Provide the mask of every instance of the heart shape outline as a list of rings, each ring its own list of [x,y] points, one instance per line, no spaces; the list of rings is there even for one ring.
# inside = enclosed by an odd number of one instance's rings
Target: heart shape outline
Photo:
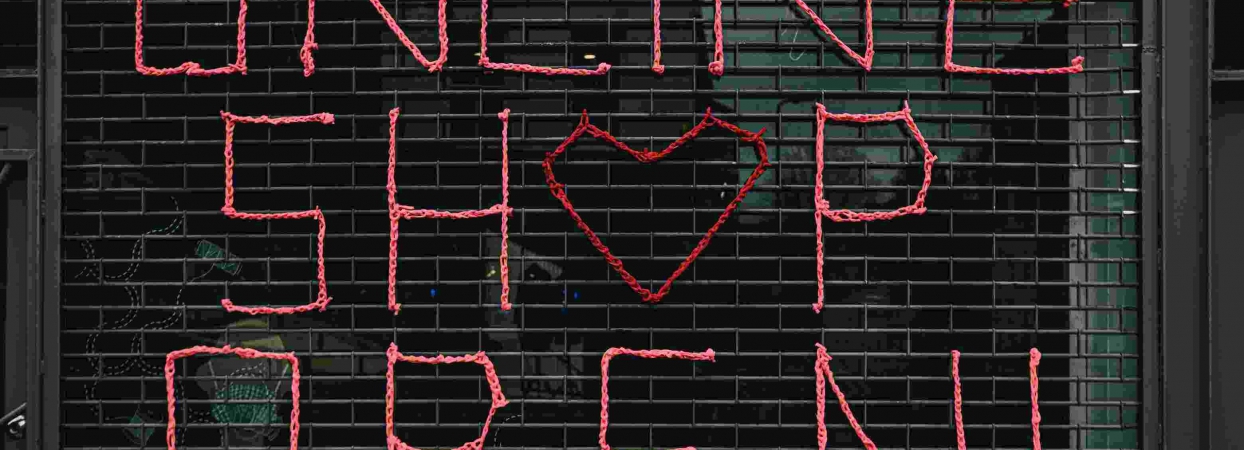
[[[865,16],[865,55],[861,56],[842,41],[838,37],[824,22],[817,13],[812,10],[804,0],[794,0],[797,7],[817,25],[820,30],[824,33],[852,59],[862,66],[867,71],[871,71],[875,54],[874,47],[873,18],[872,0],[865,0],[866,7]]]
[[[656,304],[668,293],[672,284],[690,265],[708,245],[718,230],[754,186],[757,180],[771,165],[768,159],[767,148],[763,138],[764,129],[754,133],[743,129],[713,116],[710,107],[701,122],[661,151],[656,152],[645,149],[636,151],[607,132],[589,123],[588,111],[584,110],[580,122],[573,132],[553,151],[547,153],[542,165],[547,183],[553,196],[558,199],[579,228],[614,269],[632,289],[641,296],[643,302]],[[566,194],[565,185],[556,180],[553,169],[553,162],[584,134],[600,139],[629,154],[641,163],[653,163],[664,158],[709,127],[726,129],[738,135],[742,141],[752,143],[759,162],[734,198],[725,208],[714,224],[707,230],[693,250],[670,275],[656,293],[642,286],[637,279],[626,270],[622,261],[615,256],[577,212]]]

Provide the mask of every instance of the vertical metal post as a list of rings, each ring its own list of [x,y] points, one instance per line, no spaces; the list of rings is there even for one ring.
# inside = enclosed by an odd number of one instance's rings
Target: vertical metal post
[[[1146,20],[1156,20],[1159,34],[1155,43],[1146,27],[1145,64],[1160,71],[1147,70],[1147,83],[1157,79],[1157,106],[1146,98],[1146,114],[1158,107],[1159,125],[1146,132],[1147,160],[1151,169],[1146,178],[1156,177],[1157,210],[1148,210],[1156,220],[1146,220],[1146,233],[1156,233],[1156,251],[1146,256],[1157,272],[1156,289],[1146,289],[1146,331],[1157,327],[1156,335],[1146,333],[1146,431],[1148,448],[1209,448],[1209,357],[1211,314],[1209,299],[1210,239],[1208,224],[1212,218],[1208,203],[1212,180],[1208,175],[1211,159],[1208,147],[1208,116],[1207,111],[1208,79],[1207,34],[1208,0],[1191,0],[1184,2],[1146,3]],[[1152,52],[1156,42],[1158,54]]]
[[[41,0],[39,7],[38,95],[39,103],[39,147],[30,171],[36,187],[33,198],[40,199],[39,214],[31,214],[31,244],[35,246],[38,263],[32,264],[29,281],[33,291],[28,306],[31,352],[29,378],[32,382],[28,396],[27,433],[30,449],[60,449],[60,405],[60,275],[61,198],[62,84],[62,65],[63,45],[61,0]]]
[[[1244,391],[1236,380],[1244,367],[1238,343],[1244,340],[1244,331],[1232,319],[1244,315],[1244,304],[1239,301],[1238,295],[1244,284],[1238,275],[1244,268],[1240,255],[1244,250],[1244,237],[1238,233],[1239,213],[1233,213],[1239,206],[1238,194],[1244,187],[1244,181],[1238,175],[1244,168],[1244,155],[1237,150],[1244,141],[1244,136],[1237,131],[1244,122],[1244,101],[1238,93],[1242,86],[1239,81],[1219,81],[1217,87],[1223,95],[1212,96],[1211,149],[1214,153],[1211,176],[1213,189],[1210,193],[1210,207],[1218,210],[1209,225],[1213,246],[1208,251],[1212,256],[1210,274],[1210,306],[1212,323],[1208,374],[1211,378],[1209,390],[1210,449],[1232,449],[1244,446],[1244,429],[1240,425],[1244,420],[1244,407],[1239,402]]]
[[[1209,209],[1222,212],[1208,216],[1209,224],[1211,263],[1209,278],[1210,339],[1208,376],[1212,377],[1209,383],[1209,447],[1213,449],[1230,449],[1244,446],[1244,429],[1239,425],[1244,419],[1244,408],[1238,403],[1244,391],[1234,380],[1244,367],[1237,343],[1244,339],[1244,330],[1228,320],[1244,313],[1244,305],[1237,300],[1238,293],[1244,286],[1237,275],[1244,267],[1244,263],[1239,256],[1244,250],[1244,238],[1237,233],[1238,216],[1232,213],[1238,206],[1237,192],[1244,187],[1244,182],[1237,174],[1244,169],[1244,154],[1234,151],[1244,140],[1237,127],[1244,123],[1244,99],[1238,93],[1241,86],[1238,79],[1229,81],[1211,74],[1208,96],[1210,120],[1208,132],[1210,138]],[[1215,29],[1220,19],[1226,23],[1228,8],[1217,8],[1214,0],[1208,2],[1209,68],[1236,68],[1215,61],[1218,34]],[[1223,42],[1224,53],[1232,51],[1229,42]],[[1221,95],[1215,93],[1215,88],[1220,88]]]
[[[1160,169],[1162,165],[1161,124],[1158,70],[1160,66],[1159,9],[1157,0],[1143,0],[1141,15],[1142,20],[1141,63],[1142,91],[1141,97],[1142,137],[1141,167],[1142,187],[1141,212],[1142,251],[1141,302],[1141,393],[1141,449],[1156,450],[1162,448],[1162,420],[1164,416],[1160,345],[1161,324],[1160,319],[1161,298],[1159,290],[1162,264],[1159,237],[1161,232],[1162,180]]]
[[[27,343],[30,328],[27,321],[29,308],[28,299],[34,288],[28,278],[31,269],[37,267],[38,261],[35,248],[26,237],[31,233],[38,220],[38,200],[34,194],[35,188],[32,175],[34,150],[0,149],[0,165],[10,168],[8,175],[0,182],[0,202],[4,202],[7,213],[0,228],[3,232],[0,239],[6,239],[5,257],[6,283],[3,300],[5,312],[4,323],[4,357],[5,377],[3,381],[5,393],[1,414],[7,417],[0,420],[0,449],[13,450],[29,448],[30,438],[11,440],[7,433],[10,421],[29,417],[28,411],[23,411],[18,406],[29,403],[28,386],[29,380],[27,368],[36,360]]]
[[[1088,186],[1088,169],[1083,168],[1085,150],[1081,142],[1094,139],[1089,135],[1087,123],[1079,119],[1088,115],[1083,93],[1087,91],[1103,91],[1107,89],[1092,89],[1087,76],[1075,76],[1068,79],[1069,100],[1068,111],[1072,120],[1068,122],[1068,139],[1075,144],[1068,146],[1068,160],[1073,166],[1068,177],[1069,195],[1068,211],[1086,211],[1089,203],[1084,188]],[[1068,376],[1080,379],[1088,377],[1088,355],[1092,349],[1088,341],[1093,339],[1088,326],[1088,313],[1085,308],[1090,307],[1091,289],[1083,287],[1083,283],[1091,281],[1089,263],[1075,263],[1068,268],[1068,279],[1071,283],[1069,290],[1069,328],[1074,331],[1068,335],[1070,353],[1081,356],[1072,358],[1069,363]],[[1071,236],[1067,256],[1074,261],[1086,261],[1090,256],[1090,245],[1085,244],[1090,232],[1090,222],[1097,218],[1073,214],[1068,220],[1068,229]],[[1073,406],[1070,412],[1070,423],[1074,428],[1068,435],[1068,448],[1077,449],[1082,448],[1087,437],[1082,426],[1090,423],[1087,406]],[[1071,384],[1069,398],[1075,404],[1080,405],[1088,401],[1089,383],[1076,382]],[[1084,44],[1089,42],[1086,30],[1080,27],[1068,27],[1068,44]],[[1068,20],[1079,19],[1081,6],[1069,8]],[[1109,114],[1121,114],[1120,111],[1110,110]]]

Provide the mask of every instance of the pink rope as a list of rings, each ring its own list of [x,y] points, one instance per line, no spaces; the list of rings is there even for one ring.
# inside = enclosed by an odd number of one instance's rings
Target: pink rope
[[[669,350],[634,350],[626,348],[614,347],[606,351],[601,360],[601,417],[599,435],[599,444],[602,450],[612,450],[606,439],[609,420],[608,410],[609,396],[608,392],[609,370],[610,362],[613,357],[620,355],[627,355],[650,359],[677,359],[697,361],[706,361],[715,362],[715,352],[710,348],[703,352],[692,352]],[[676,448],[675,450],[696,450],[693,446]]]
[[[724,73],[724,40],[722,26],[721,0],[714,0],[714,34],[715,38],[714,49],[714,58],[708,67],[710,73],[720,76]],[[658,74],[664,74],[665,66],[661,63],[662,55],[661,47],[660,14],[661,7],[660,0],[653,0],[653,13],[654,59],[652,70]]]
[[[767,148],[762,137],[765,129],[755,134],[712,116],[710,108],[700,123],[661,151],[655,152],[646,149],[638,151],[619,141],[609,133],[589,123],[587,112],[583,112],[580,123],[569,137],[552,152],[547,153],[543,163],[546,180],[552,194],[559,200],[579,229],[583,231],[591,243],[604,257],[608,263],[645,302],[658,303],[669,291],[672,284],[691,264],[708,245],[717,231],[725,222],[770,165],[767,155]],[[726,129],[738,135],[741,141],[753,144],[759,162],[736,196],[726,207],[716,221],[703,236],[698,244],[673,272],[657,292],[644,288],[635,277],[626,270],[622,261],[616,257],[578,213],[569,199],[564,185],[556,180],[553,170],[554,161],[585,133],[602,140],[629,154],[641,163],[652,163],[660,160],[696,137],[702,131],[711,126]]]
[[[660,27],[660,21],[661,5],[660,0],[653,0],[653,50],[654,56],[652,69],[655,73],[664,75],[665,67],[661,62],[662,57],[661,46],[662,41]]]
[[[142,74],[152,76],[163,76],[179,74],[184,74],[194,76],[208,76],[225,74],[240,73],[244,75],[247,73],[247,64],[245,42],[245,21],[248,4],[246,0],[239,0],[239,11],[237,21],[238,30],[237,37],[237,49],[235,62],[226,66],[210,69],[203,69],[199,63],[187,61],[176,67],[170,68],[156,68],[145,65],[143,49],[143,5],[142,0],[136,0],[135,19],[135,48],[134,57],[136,70]]]
[[[491,404],[488,415],[483,424],[480,436],[476,439],[465,443],[455,450],[481,450],[490,425],[497,410],[508,405],[508,401],[505,397],[500,386],[500,382],[492,362],[483,351],[469,355],[448,357],[443,355],[432,357],[402,355],[394,342],[387,350],[386,397],[385,424],[388,450],[420,450],[407,444],[397,437],[394,430],[395,386],[395,363],[399,361],[418,364],[446,364],[473,363],[482,366],[491,392]]]
[[[295,307],[274,307],[260,306],[256,307],[236,306],[228,297],[220,300],[226,311],[247,313],[252,315],[267,314],[292,314],[315,310],[324,311],[331,299],[327,294],[324,257],[324,243],[326,231],[325,217],[319,208],[304,211],[273,213],[250,213],[237,211],[234,206],[234,158],[233,145],[235,128],[238,123],[278,125],[306,123],[334,124],[334,116],[329,113],[321,113],[303,116],[275,117],[264,116],[239,116],[222,111],[221,115],[225,123],[225,201],[222,211],[227,217],[234,219],[258,220],[313,219],[318,221],[317,246],[317,269],[318,293],[315,302]]]
[[[487,53],[487,26],[488,0],[481,0],[481,15],[479,66],[494,70],[502,70],[529,73],[537,73],[547,75],[567,75],[584,76],[605,75],[612,67],[606,63],[600,63],[596,69],[585,69],[557,68],[524,64],[502,63],[492,62]]]
[[[1053,3],[1059,0],[962,0],[968,2],[992,2],[1003,1],[1015,3]],[[1063,0],[1063,7],[1070,7],[1074,3],[1081,0]]]
[[[953,38],[954,16],[956,0],[949,0],[946,22],[944,68],[947,72],[1005,75],[1036,75],[1081,73],[1083,69],[1083,63],[1085,59],[1083,56],[1077,56],[1071,61],[1071,65],[1066,67],[1027,69],[988,68],[959,65],[953,62]],[[1064,0],[1064,7],[1068,7],[1077,0]],[[1032,2],[1035,0],[1005,0],[1015,2]]]
[[[315,17],[315,0],[308,0],[308,23],[303,45],[300,50],[300,58],[304,67],[304,77],[309,77],[314,73],[315,67],[312,51],[318,49],[318,45],[315,41],[314,29]]]
[[[379,0],[371,0],[371,3],[400,41],[411,53],[417,61],[431,72],[436,72],[443,68],[448,56],[449,43],[447,31],[447,18],[446,14],[447,0],[438,0],[438,37],[440,48],[440,56],[434,61],[429,61],[418,48],[407,36],[396,21]]]
[[[833,373],[828,362],[833,359],[828,355],[824,346],[816,343],[817,351],[817,360],[815,365],[817,397],[818,446],[819,450],[826,450],[828,437],[825,422],[825,385],[827,380],[836,396],[841,410],[847,418],[850,425],[867,450],[876,450],[877,446],[867,436],[860,425],[854,417],[844,395],[834,381]]]
[[[1030,349],[1029,373],[1031,404],[1032,411],[1031,416],[1033,443],[1033,450],[1041,450],[1041,439],[1039,427],[1041,419],[1038,400],[1039,383],[1037,370],[1041,359],[1041,353],[1035,348]]]
[[[964,430],[962,411],[962,394],[959,373],[959,368],[960,352],[956,350],[952,350],[952,375],[954,386],[954,415],[957,446],[958,450],[966,450],[966,444]]]
[[[1031,407],[1031,419],[1033,434],[1033,450],[1042,450],[1039,425],[1041,419],[1038,400],[1038,378],[1037,369],[1042,354],[1034,347],[1029,353],[1029,372]],[[954,384],[954,401],[955,423],[958,450],[966,450],[964,428],[962,414],[962,397],[959,373],[959,364],[960,354],[957,350],[951,352],[952,358],[952,376]]]
[[[724,72],[724,37],[722,21],[722,4],[721,0],[714,0],[714,60],[709,64],[708,68],[709,72],[720,77]]]
[[[168,419],[166,431],[166,441],[168,450],[176,450],[176,436],[175,387],[174,380],[176,368],[176,360],[194,355],[233,355],[247,359],[271,359],[285,361],[292,367],[292,373],[291,378],[292,408],[290,416],[290,450],[297,450],[298,446],[300,406],[300,373],[298,361],[294,353],[276,353],[264,352],[249,348],[232,347],[227,345],[222,347],[197,346],[167,353],[164,369],[164,376],[166,383],[166,396]]]
[[[866,46],[864,56],[861,56],[850,48],[842,41],[835,34],[823,21],[818,14],[811,9],[803,0],[794,0],[799,9],[805,13],[819,28],[824,33],[852,59],[862,66],[866,71],[870,71],[873,63],[875,53],[874,50],[873,19],[872,0],[865,0],[866,9],[865,12],[865,42]]]
[[[497,115],[502,124],[501,178],[502,202],[485,209],[454,212],[425,209],[418,209],[397,203],[396,197],[397,187],[395,179],[397,138],[395,129],[401,108],[393,108],[389,114],[390,123],[389,132],[389,159],[387,175],[387,183],[390,229],[388,269],[388,308],[396,314],[400,312],[401,305],[396,300],[397,268],[399,221],[403,219],[471,219],[499,215],[501,219],[501,243],[500,258],[501,306],[502,310],[511,310],[511,305],[509,301],[508,222],[513,212],[509,204],[508,173],[508,130],[510,109],[505,109]]]
[[[816,229],[817,277],[818,297],[813,307],[818,314],[824,306],[824,246],[823,241],[822,216],[834,222],[866,222],[880,220],[890,220],[910,214],[920,215],[926,212],[925,202],[930,185],[933,165],[937,158],[932,154],[926,141],[913,119],[909,105],[905,102],[901,111],[878,114],[840,114],[827,112],[823,105],[817,103],[816,148],[817,173],[815,178],[814,197],[816,203],[815,224]],[[876,212],[857,212],[847,209],[833,210],[824,198],[824,129],[826,120],[845,122],[865,123],[903,121],[923,151],[923,168],[924,176],[921,187],[913,203],[892,211]]]

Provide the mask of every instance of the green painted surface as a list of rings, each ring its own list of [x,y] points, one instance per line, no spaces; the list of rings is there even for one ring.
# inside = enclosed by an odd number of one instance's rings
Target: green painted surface
[[[205,240],[198,242],[195,253],[198,258],[221,261],[214,264],[215,267],[230,274],[237,274],[241,266],[237,263],[227,262],[227,260],[238,257],[236,255],[228,254],[224,249],[213,243]]]
[[[276,415],[276,403],[265,403],[249,402],[247,403],[214,403],[211,408],[211,414],[219,423],[234,424],[268,424],[282,420]],[[216,400],[271,400],[275,397],[266,385],[246,383],[247,384],[232,384],[216,393]]]
[[[140,415],[136,414],[129,418],[129,422],[132,426],[125,428],[126,433],[129,434],[132,440],[140,445],[147,442],[154,433],[158,425],[152,424],[148,424]]]

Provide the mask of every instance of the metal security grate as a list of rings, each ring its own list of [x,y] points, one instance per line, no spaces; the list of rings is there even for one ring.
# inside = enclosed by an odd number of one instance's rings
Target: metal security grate
[[[298,353],[302,373],[300,447],[384,448],[385,351],[393,341],[410,354],[489,352],[511,404],[498,412],[484,445],[493,448],[598,448],[600,355],[611,346],[717,352],[716,363],[618,358],[612,365],[609,442],[615,447],[815,448],[814,344],[827,346],[836,378],[869,436],[882,448],[953,448],[950,350],[961,350],[967,443],[970,448],[1031,448],[1026,352],[1040,348],[1042,436],[1044,448],[1138,448],[1139,147],[1139,1],[1088,0],[1074,4],[958,2],[955,62],[979,66],[1052,67],[1085,55],[1086,72],[1068,76],[1019,77],[948,74],[942,68],[944,0],[874,0],[877,58],[870,73],[858,68],[787,1],[725,0],[726,75],[711,76],[712,2],[663,0],[664,76],[651,72],[651,5],[646,1],[490,0],[489,55],[495,61],[578,67],[614,64],[607,76],[559,78],[477,68],[479,4],[464,0],[449,3],[449,65],[431,75],[410,56],[367,1],[316,1],[316,74],[305,79],[298,56],[306,28],[307,1],[251,0],[247,17],[248,75],[141,77],[133,68],[134,3],[109,0],[64,1],[62,448],[164,447],[166,352],[196,345],[231,345]],[[636,147],[661,148],[695,124],[706,111],[766,136],[773,167],[659,306],[644,305],[594,250],[546,187],[540,161],[569,134],[586,108],[593,123]],[[649,167],[592,141],[571,147],[556,169],[577,209],[645,285],[658,288],[725,207],[757,162],[749,145],[718,129]],[[813,207],[815,103],[835,112],[875,113],[899,110],[906,100],[937,158],[927,214],[868,224],[826,224],[826,309],[816,315]],[[282,361],[195,356],[177,362],[175,381],[178,448],[273,448],[289,445],[291,367]],[[899,124],[852,126],[830,123],[826,131],[826,198],[835,207],[888,210],[910,203],[921,184],[920,150]],[[478,367],[397,365],[397,435],[414,447],[453,447],[478,436],[490,399]],[[499,219],[404,220],[401,227],[397,317],[386,308],[388,224],[385,184],[389,109],[399,107],[398,201],[418,208],[480,209],[500,201],[500,110],[510,108],[511,312],[498,309]],[[233,62],[238,2],[145,0],[145,59],[153,67],[173,67],[189,59],[214,68]],[[235,142],[239,211],[324,210],[330,304],[327,311],[272,317],[225,313],[220,298],[246,305],[302,305],[315,299],[315,225],[310,221],[232,221],[223,215],[223,112],[277,116],[333,113],[335,124],[239,125]],[[435,1],[382,1],[426,55],[436,55]],[[852,48],[862,49],[862,1],[808,1]],[[835,406],[828,405],[829,447],[861,447]]]
[[[33,78],[37,64],[37,46],[39,17],[37,13],[37,2],[26,0],[5,0],[0,3],[0,12],[11,19],[3,31],[0,31],[0,84],[0,95],[6,98],[17,97],[33,97],[33,86],[23,86],[13,79]],[[11,145],[0,140],[0,145]]]

